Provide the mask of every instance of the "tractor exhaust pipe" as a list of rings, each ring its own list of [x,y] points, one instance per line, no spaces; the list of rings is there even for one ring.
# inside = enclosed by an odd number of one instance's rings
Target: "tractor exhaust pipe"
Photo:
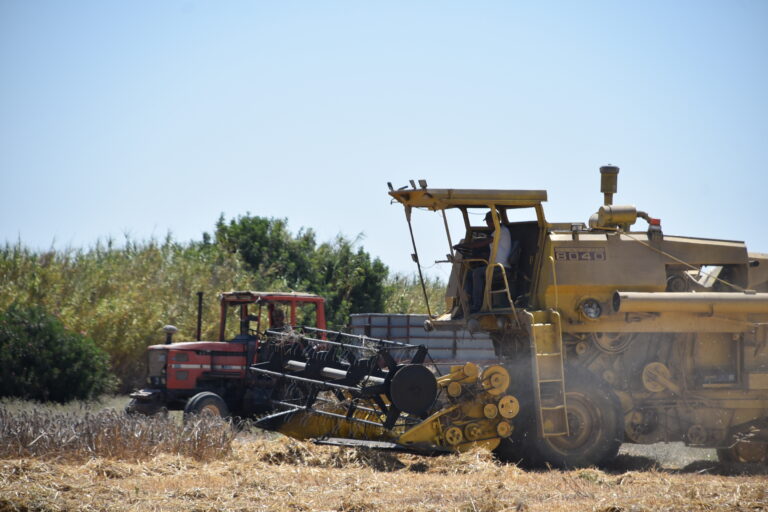
[[[203,310],[203,292],[198,290],[197,295],[198,303],[197,314],[196,337],[197,341],[201,341],[202,316]]]

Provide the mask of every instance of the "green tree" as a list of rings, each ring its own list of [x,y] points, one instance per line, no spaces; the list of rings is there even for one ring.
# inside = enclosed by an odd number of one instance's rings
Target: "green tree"
[[[315,235],[312,230],[302,230],[294,237],[288,229],[286,219],[265,218],[246,214],[226,223],[222,215],[216,224],[215,241],[224,249],[241,257],[248,269],[267,279],[276,278],[284,281],[287,288],[301,288],[311,271],[311,255],[316,246]]]
[[[92,340],[80,334],[67,330],[57,318],[46,313],[42,308],[33,305],[23,307],[14,303],[0,315],[0,395],[45,401],[66,402],[76,399],[92,399],[103,393],[113,391],[116,382],[110,372],[109,359],[106,353],[98,348]]]
[[[368,253],[361,248],[355,250],[353,241],[339,235],[334,241],[320,245],[312,256],[312,274],[308,276],[311,290],[327,298],[330,324],[341,326],[348,324],[350,314],[365,312],[383,312],[386,298],[385,282],[388,275],[388,268],[377,258],[372,259]]]
[[[263,218],[248,214],[226,222],[222,216],[217,223],[215,237],[217,243],[227,250],[240,256],[248,268],[261,276],[282,280],[285,288],[310,292],[324,296],[327,301],[327,317],[331,325],[341,326],[347,324],[350,313],[383,311],[386,300],[385,282],[388,275],[388,268],[377,258],[373,258],[361,247],[356,247],[359,240],[351,240],[341,235],[337,236],[333,241],[317,245],[314,231],[301,229],[295,237],[288,229],[286,219]]]

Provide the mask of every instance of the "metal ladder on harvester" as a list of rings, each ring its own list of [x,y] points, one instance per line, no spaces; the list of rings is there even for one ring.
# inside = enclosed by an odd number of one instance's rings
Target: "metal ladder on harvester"
[[[489,302],[491,310],[495,312],[512,312],[516,318],[516,311],[513,298],[511,295],[509,283],[507,276],[505,267],[500,263],[495,263],[492,270],[490,284],[488,292],[489,296]],[[501,296],[506,300],[505,306],[497,307],[494,300],[498,294],[505,294]],[[499,280],[495,277],[498,270]]]
[[[567,414],[564,375],[564,358],[560,319],[559,312],[552,310],[541,310],[539,311],[524,311],[524,321],[529,332],[531,351],[533,385],[539,435],[543,437],[549,437],[569,435]]]

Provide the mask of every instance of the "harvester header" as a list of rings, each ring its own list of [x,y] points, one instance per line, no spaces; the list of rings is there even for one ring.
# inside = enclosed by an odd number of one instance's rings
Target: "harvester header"
[[[268,332],[269,358],[251,368],[257,387],[270,390],[272,406],[280,411],[256,421],[257,426],[302,439],[314,439],[321,443],[345,446],[362,446],[420,453],[464,451],[477,446],[493,450],[514,431],[513,420],[519,412],[518,400],[507,392],[511,377],[505,368],[494,364],[482,370],[472,363],[452,366],[446,375],[435,374],[426,366],[430,363],[428,351],[423,347],[331,331],[303,329],[284,332]]]

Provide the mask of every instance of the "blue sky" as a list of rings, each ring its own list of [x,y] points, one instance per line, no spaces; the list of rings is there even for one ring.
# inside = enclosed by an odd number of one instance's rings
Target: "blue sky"
[[[622,168],[616,202],[634,204],[662,220],[665,233],[745,240],[752,251],[768,252],[768,1],[531,2],[401,2],[27,1],[1,0],[0,5],[0,242],[20,240],[33,248],[86,247],[105,237],[162,238],[170,231],[177,240],[200,239],[222,212],[228,218],[244,213],[287,218],[292,229],[313,227],[321,240],[364,233],[362,245],[396,271],[414,271],[402,209],[389,204],[386,183],[421,178],[440,188],[525,188],[548,189],[547,217],[554,221],[585,221],[600,205],[598,166],[611,162]],[[423,251],[445,254],[442,234],[425,224],[418,232]]]

